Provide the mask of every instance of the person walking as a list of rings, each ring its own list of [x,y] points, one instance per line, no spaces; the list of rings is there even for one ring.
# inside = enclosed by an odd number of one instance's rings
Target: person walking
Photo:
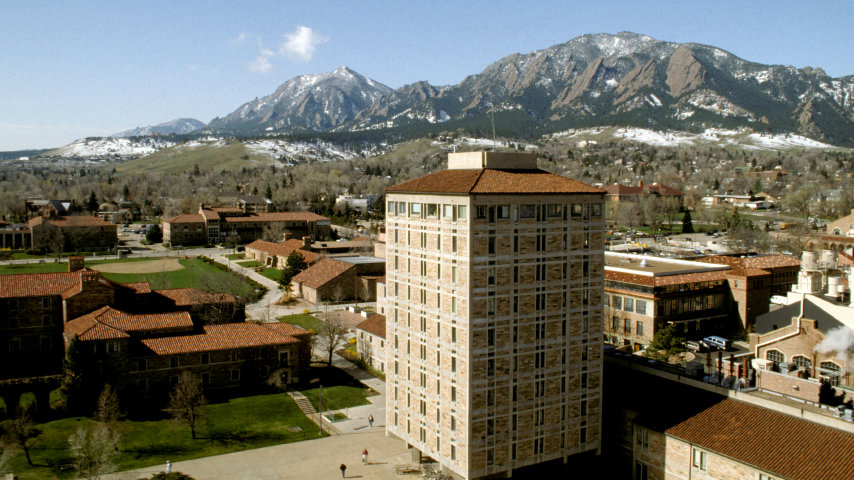
[[[172,467],[171,461],[167,460],[166,465],[165,473],[167,474],[171,473]]]
[[[342,478],[346,478],[346,473],[345,475],[346,469],[346,465],[342,463],[339,468],[341,472],[342,476]]]
[[[362,454],[362,458],[363,464],[367,464],[368,462],[368,452],[366,448],[364,448]]]
[[[369,415],[368,420],[369,424],[369,428],[373,428],[372,427],[374,421],[374,417],[371,415]]]

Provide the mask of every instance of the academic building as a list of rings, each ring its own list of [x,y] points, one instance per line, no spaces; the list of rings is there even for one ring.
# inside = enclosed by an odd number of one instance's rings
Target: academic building
[[[387,215],[385,296],[380,309],[386,316],[387,431],[441,464],[444,470],[466,479],[511,474],[514,469],[550,461],[565,462],[571,455],[599,452],[601,438],[602,310],[603,284],[603,190],[537,168],[535,154],[471,152],[449,154],[448,169],[386,189]]]

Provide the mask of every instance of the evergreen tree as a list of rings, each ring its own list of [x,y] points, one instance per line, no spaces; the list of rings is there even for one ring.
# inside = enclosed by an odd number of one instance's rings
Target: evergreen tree
[[[97,212],[99,206],[95,192],[92,190],[88,199],[86,203],[86,208],[89,212],[93,213]]]
[[[682,228],[682,233],[694,233],[694,230],[690,210],[686,209],[683,217]]]

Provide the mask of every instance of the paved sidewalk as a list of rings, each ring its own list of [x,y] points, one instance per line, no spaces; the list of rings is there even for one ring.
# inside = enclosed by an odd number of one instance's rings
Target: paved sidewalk
[[[367,386],[378,392],[378,394],[367,398],[370,404],[351,408],[324,412],[328,414],[337,412],[344,413],[349,419],[333,423],[334,428],[343,434],[370,431],[385,431],[385,425],[386,387],[384,382],[361,369],[339,355],[335,354],[333,358],[333,365],[347,373]],[[368,417],[372,415],[374,419],[373,428],[369,427]]]
[[[394,465],[410,464],[411,456],[404,441],[385,435],[384,430],[375,427],[373,431],[339,435],[318,439],[263,448],[173,463],[172,471],[185,473],[199,480],[308,480],[341,478],[339,464],[347,464],[347,478],[360,478],[366,480],[413,480],[420,477],[412,475],[396,475]],[[148,478],[153,474],[165,470],[165,457],[161,465],[103,476],[107,480],[134,480]],[[361,461],[361,452],[364,448],[369,451],[369,463],[364,466]]]

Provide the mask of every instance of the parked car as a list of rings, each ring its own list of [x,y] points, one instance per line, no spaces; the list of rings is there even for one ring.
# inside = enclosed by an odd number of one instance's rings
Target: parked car
[[[709,351],[708,345],[701,340],[699,341],[687,340],[684,345],[687,350],[691,352],[700,353]]]
[[[724,350],[728,350],[731,346],[731,341],[725,338],[717,336],[708,336],[703,339],[703,343],[704,342],[711,347],[713,347]]]

